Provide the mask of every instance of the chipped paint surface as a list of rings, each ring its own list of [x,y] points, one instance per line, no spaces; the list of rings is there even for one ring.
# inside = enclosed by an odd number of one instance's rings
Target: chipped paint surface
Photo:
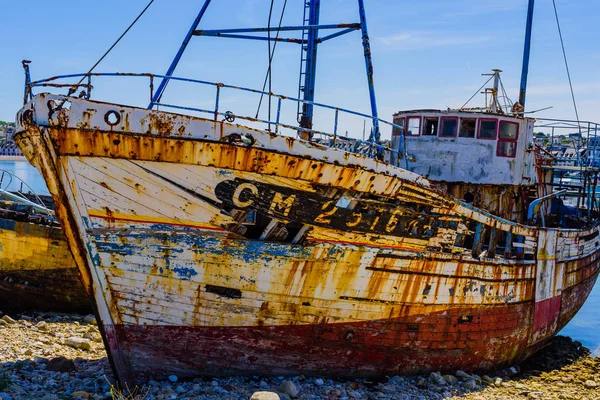
[[[304,374],[340,376],[366,376],[405,373],[442,369],[484,369],[515,362],[536,348],[566,323],[589,294],[598,274],[598,227],[583,231],[547,230],[520,224],[456,200],[419,175],[377,161],[297,140],[220,122],[74,99],[69,109],[48,109],[48,96],[38,96],[31,105],[33,123],[21,123],[16,139],[32,163],[40,169],[58,205],[57,210],[84,281],[92,287],[110,357],[121,381],[130,385],[137,379],[174,373],[180,376],[230,374]],[[108,126],[103,116],[116,109],[121,125]],[[252,135],[252,143],[233,142],[226,138],[232,134]]]
[[[0,307],[4,312],[27,311],[33,310],[44,311],[48,310],[62,312],[91,312],[89,299],[78,279],[77,269],[69,251],[66,240],[60,228],[0,217]]]

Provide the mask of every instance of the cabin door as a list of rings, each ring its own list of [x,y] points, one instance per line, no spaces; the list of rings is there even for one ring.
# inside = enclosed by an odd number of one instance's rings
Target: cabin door
[[[558,230],[540,230],[538,238],[535,291],[535,300],[533,330],[530,339],[529,344],[533,344],[554,334],[556,331],[560,314],[561,302],[561,295],[563,283],[563,268],[559,267],[556,262],[556,253]]]

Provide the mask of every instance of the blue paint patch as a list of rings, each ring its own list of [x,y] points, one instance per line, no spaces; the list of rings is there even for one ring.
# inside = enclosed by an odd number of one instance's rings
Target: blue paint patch
[[[287,268],[288,262],[299,261],[311,261],[326,262],[336,260],[345,252],[340,246],[325,245],[325,253],[314,253],[314,246],[306,246],[289,243],[277,243],[254,240],[243,240],[211,236],[211,233],[197,229],[177,228],[170,226],[168,230],[138,229],[116,229],[108,233],[104,229],[101,233],[89,232],[89,237],[103,257],[94,261],[96,265],[106,267],[101,260],[109,260],[118,264],[127,271],[149,275],[157,274],[179,280],[193,280],[202,272],[203,262],[220,263],[225,268],[229,265],[237,267],[247,265],[254,270],[269,265],[270,268]],[[250,271],[248,275],[240,276],[238,282],[257,283]],[[220,278],[232,281],[237,281],[236,277],[224,272]],[[329,251],[333,247],[338,249]]]
[[[194,276],[198,275],[198,273],[194,268],[188,267],[176,267],[178,268],[173,268],[172,271],[177,274],[179,278],[186,280],[189,280]]]
[[[242,281],[248,282],[253,284],[256,283],[256,280],[252,279],[249,279],[244,276],[240,276],[239,280],[240,279]]]
[[[16,221],[9,219],[0,219],[0,229],[15,231],[16,229]]]

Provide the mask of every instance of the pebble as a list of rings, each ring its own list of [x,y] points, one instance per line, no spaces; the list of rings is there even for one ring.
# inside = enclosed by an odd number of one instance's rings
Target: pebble
[[[171,375],[168,377],[169,381],[170,381],[174,383],[178,381],[178,377],[175,375]]]
[[[452,386],[457,384],[458,380],[454,375],[449,375],[449,374],[447,375],[443,375],[443,377],[447,384]]]
[[[48,331],[48,325],[45,321],[41,320],[43,321],[39,321],[35,326],[38,330],[44,331]]]
[[[287,395],[291,397],[292,398],[296,398],[298,395],[298,390],[296,386],[293,382],[288,380],[289,381],[286,381],[282,382],[278,389],[278,391]]]
[[[73,360],[65,358],[66,357],[59,356],[48,361],[46,368],[48,371],[52,371],[64,373],[73,371],[75,368],[75,364]]]
[[[443,376],[438,372],[432,372],[429,377],[429,381],[435,385],[442,386],[446,385],[447,383]]]
[[[260,391],[252,394],[250,400],[280,400],[280,396],[276,393],[274,392]]]
[[[595,381],[591,380],[587,380],[584,382],[584,386],[587,388],[595,388],[599,386]]]
[[[73,337],[66,338],[65,340],[65,344],[76,349],[86,350],[86,351],[91,349],[91,345],[90,340],[79,337],[71,336]]]
[[[175,392],[182,394],[182,393],[186,393],[187,391],[182,385],[178,385],[175,389]]]
[[[471,391],[477,389],[477,384],[475,380],[471,379],[467,381],[466,381],[464,385],[464,388]]]

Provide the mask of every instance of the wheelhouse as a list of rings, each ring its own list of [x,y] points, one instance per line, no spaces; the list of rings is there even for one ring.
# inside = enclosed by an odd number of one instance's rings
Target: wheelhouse
[[[408,164],[409,170],[423,175],[435,181],[472,183],[477,184],[507,184],[516,185],[537,183],[537,177],[534,166],[534,157],[531,150],[533,139],[533,120],[500,114],[459,111],[417,110],[395,113],[393,123],[403,128],[405,140],[406,152],[414,161]],[[401,134],[400,129],[396,128],[396,135]]]

